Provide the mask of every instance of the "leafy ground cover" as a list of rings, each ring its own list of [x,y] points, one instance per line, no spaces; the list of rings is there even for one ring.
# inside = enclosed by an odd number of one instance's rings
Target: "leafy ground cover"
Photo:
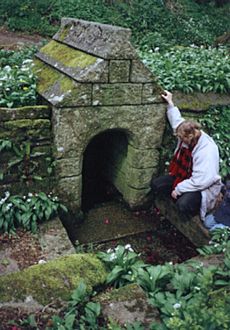
[[[140,52],[140,55],[144,63],[147,65],[157,78],[162,87],[167,90],[180,90],[185,93],[200,92],[205,93],[209,92],[226,93],[230,92],[230,65],[229,54],[227,48],[207,48],[194,46],[192,47],[175,47],[162,52],[159,47],[155,49],[155,52],[151,50],[147,52]]]
[[[226,4],[222,7],[217,7],[214,1],[174,0],[130,0],[126,1],[92,0],[85,1],[79,0],[65,0],[61,1],[47,0],[40,0],[35,2],[31,0],[27,0],[22,3],[21,0],[9,0],[7,1],[1,1],[0,12],[0,24],[7,24],[10,29],[46,35],[53,35],[60,24],[61,17],[74,17],[81,19],[98,22],[123,26],[132,29],[135,43],[144,47],[148,46],[152,49],[161,45],[165,47],[171,46],[176,44],[185,45],[190,45],[191,41],[197,45],[206,44],[204,45],[212,44],[217,37],[229,30],[229,20],[226,14],[229,9],[229,4]]]
[[[211,244],[198,250],[203,255],[209,255],[221,253],[223,262],[215,266],[204,267],[201,261],[190,261],[185,264],[175,264],[171,262],[154,266],[142,261],[139,253],[133,250],[130,244],[114,246],[106,251],[98,253],[98,257],[104,262],[108,270],[108,274],[106,282],[107,286],[101,290],[109,290],[113,287],[120,287],[132,283],[138,283],[149,297],[149,302],[159,309],[161,317],[161,323],[152,323],[149,328],[153,330],[186,330],[190,328],[194,330],[202,329],[206,330],[215,329],[229,329],[230,324],[229,309],[229,289],[230,251],[229,230],[216,230],[213,234]],[[1,309],[0,316],[4,330],[35,329],[58,330],[80,330],[84,329],[93,330],[101,329],[120,330],[144,330],[145,326],[139,323],[122,326],[101,317],[101,308],[99,303],[86,293],[86,288],[83,282],[73,292],[70,300],[67,305],[61,307],[59,314],[54,315],[49,307],[59,307],[54,305],[47,306],[43,311],[29,315],[21,310],[12,312],[9,308],[9,315],[6,309]],[[7,315],[13,317],[9,326],[9,319],[3,318]],[[93,297],[100,291],[94,291]]]
[[[37,99],[36,92],[36,78],[32,71],[32,67],[33,63],[32,58],[37,48],[29,48],[18,51],[0,50],[0,69],[1,67],[0,76],[0,106],[3,107],[9,107],[7,108],[36,104]]]

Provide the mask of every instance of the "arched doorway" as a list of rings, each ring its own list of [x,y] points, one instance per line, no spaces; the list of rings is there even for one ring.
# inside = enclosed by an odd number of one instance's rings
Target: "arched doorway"
[[[114,180],[117,175],[119,175],[119,170],[122,163],[126,159],[128,141],[126,132],[116,129],[107,130],[95,136],[89,143],[83,155],[82,186],[82,210],[85,211],[89,210],[97,204],[110,200],[119,194],[114,184]]]

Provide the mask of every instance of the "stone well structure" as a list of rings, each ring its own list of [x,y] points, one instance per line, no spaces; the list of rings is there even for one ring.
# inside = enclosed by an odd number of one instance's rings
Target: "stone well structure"
[[[117,188],[131,208],[140,205],[150,189],[149,185],[151,178],[157,171],[159,153],[158,149],[161,145],[165,122],[165,106],[160,98],[161,89],[157,84],[153,76],[140,60],[130,42],[131,33],[129,29],[68,18],[64,18],[58,31],[50,42],[42,48],[36,56],[35,65],[35,70],[38,77],[38,93],[52,106],[52,122],[58,183],[57,187],[59,194],[65,202],[75,208],[81,208],[89,193],[96,195],[104,186],[105,180]]]

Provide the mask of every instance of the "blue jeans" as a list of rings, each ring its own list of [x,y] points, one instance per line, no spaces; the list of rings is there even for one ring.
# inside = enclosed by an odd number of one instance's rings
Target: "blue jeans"
[[[224,225],[215,221],[215,216],[214,218],[213,214],[208,214],[210,215],[206,215],[204,222],[205,227],[209,229],[210,231],[214,230],[218,228],[226,228],[228,227]]]

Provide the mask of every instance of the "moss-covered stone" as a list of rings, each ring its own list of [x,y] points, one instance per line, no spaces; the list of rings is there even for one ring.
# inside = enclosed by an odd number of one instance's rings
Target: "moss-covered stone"
[[[21,119],[19,120],[15,120],[4,122],[4,128],[8,130],[19,129],[25,128],[36,129],[40,128],[41,129],[45,129],[50,128],[51,125],[50,120],[44,119],[38,119],[34,120],[28,119]]]
[[[51,104],[61,106],[59,107],[67,106],[90,105],[91,101],[92,85],[87,83],[83,84],[79,83],[46,64],[36,58],[35,63],[34,73],[38,76],[38,92],[50,102]]]
[[[59,82],[60,84],[61,92],[67,92],[67,91],[72,89],[73,87],[73,81],[56,70],[47,65],[41,61],[37,59],[34,60],[35,65],[33,70],[38,77],[39,84],[38,85],[38,91],[41,95],[42,94],[47,91],[52,87],[54,86],[55,82]]]
[[[50,56],[52,58],[68,67],[74,67],[72,68],[78,67],[82,69],[87,67],[95,63],[97,59],[97,57],[95,57],[86,53],[68,46],[57,42],[53,40],[50,42],[42,48],[41,48],[40,52]]]
[[[8,109],[10,108],[0,108],[0,114],[1,122],[12,120],[27,119],[46,119],[50,118],[51,114],[51,109],[47,106],[39,105],[41,106],[38,105],[34,106],[27,106]]]
[[[86,254],[77,254],[59,258],[44,264],[34,265],[20,272],[13,273],[0,277],[0,302],[18,301],[22,301],[26,299],[26,297],[31,296],[37,301],[42,304],[47,304],[57,297],[67,301],[70,297],[72,292],[79,284],[82,280],[86,284],[89,292],[91,291],[94,286],[101,284],[105,281],[106,273],[104,266],[94,255]]]

